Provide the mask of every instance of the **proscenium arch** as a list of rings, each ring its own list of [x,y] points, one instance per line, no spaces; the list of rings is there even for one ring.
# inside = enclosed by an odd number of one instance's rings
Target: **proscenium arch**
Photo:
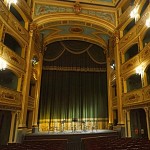
[[[66,16],[67,16],[67,20],[75,21],[79,21],[92,24],[97,26],[102,27],[111,32],[112,33],[114,32],[116,27],[115,26],[115,25],[103,19],[102,19],[95,17],[90,17],[86,15],[77,15],[71,14],[73,15],[69,14],[65,13],[66,14],[54,14],[56,15],[52,14],[54,15],[49,14],[42,16],[38,17],[33,20],[35,24],[36,23],[39,26],[41,26],[49,22],[64,21],[66,20]]]

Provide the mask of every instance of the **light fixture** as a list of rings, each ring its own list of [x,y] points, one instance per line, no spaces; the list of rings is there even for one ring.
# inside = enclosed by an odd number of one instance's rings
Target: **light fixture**
[[[115,70],[115,61],[113,59],[110,63],[110,67],[114,70]]]
[[[39,59],[35,54],[32,59],[32,66],[35,66],[37,63],[38,65]]]
[[[143,74],[143,70],[142,66],[138,66],[136,69],[136,74],[141,75]]]
[[[135,18],[135,22],[139,20],[140,16],[138,13],[139,7],[139,5],[138,5],[131,11],[130,16],[131,18]]]
[[[4,61],[1,57],[0,59],[0,69],[1,71],[6,69],[7,65],[6,61]]]
[[[10,7],[12,3],[15,4],[17,3],[17,0],[7,0],[7,3],[10,10]]]

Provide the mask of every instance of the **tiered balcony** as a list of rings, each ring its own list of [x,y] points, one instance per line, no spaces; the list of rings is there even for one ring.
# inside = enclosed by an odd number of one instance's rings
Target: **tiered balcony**
[[[9,33],[10,31],[10,33],[14,32],[14,34],[19,38],[23,38],[21,39],[25,41],[28,42],[29,36],[29,34],[27,30],[23,27],[21,25],[17,19],[12,15],[14,14],[11,14],[10,10],[9,12],[7,8],[1,0],[0,3],[0,21],[1,19],[3,23],[7,26],[9,26],[4,30]]]

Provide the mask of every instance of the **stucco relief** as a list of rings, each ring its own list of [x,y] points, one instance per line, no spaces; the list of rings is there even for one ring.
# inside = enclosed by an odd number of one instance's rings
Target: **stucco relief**
[[[137,103],[143,100],[142,97],[142,95],[140,91],[137,91],[137,94],[136,92],[128,94],[128,93],[123,96],[124,102],[123,100],[123,105],[127,105],[131,103],[131,104],[136,103]]]

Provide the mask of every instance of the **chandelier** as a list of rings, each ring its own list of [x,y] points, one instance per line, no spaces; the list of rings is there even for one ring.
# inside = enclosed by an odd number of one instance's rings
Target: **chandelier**
[[[7,65],[6,61],[4,61],[1,57],[0,59],[0,69],[1,71],[6,69]]]
[[[140,16],[138,13],[139,7],[139,5],[138,5],[131,11],[130,16],[131,18],[135,18],[135,22],[137,22],[139,20]]]

